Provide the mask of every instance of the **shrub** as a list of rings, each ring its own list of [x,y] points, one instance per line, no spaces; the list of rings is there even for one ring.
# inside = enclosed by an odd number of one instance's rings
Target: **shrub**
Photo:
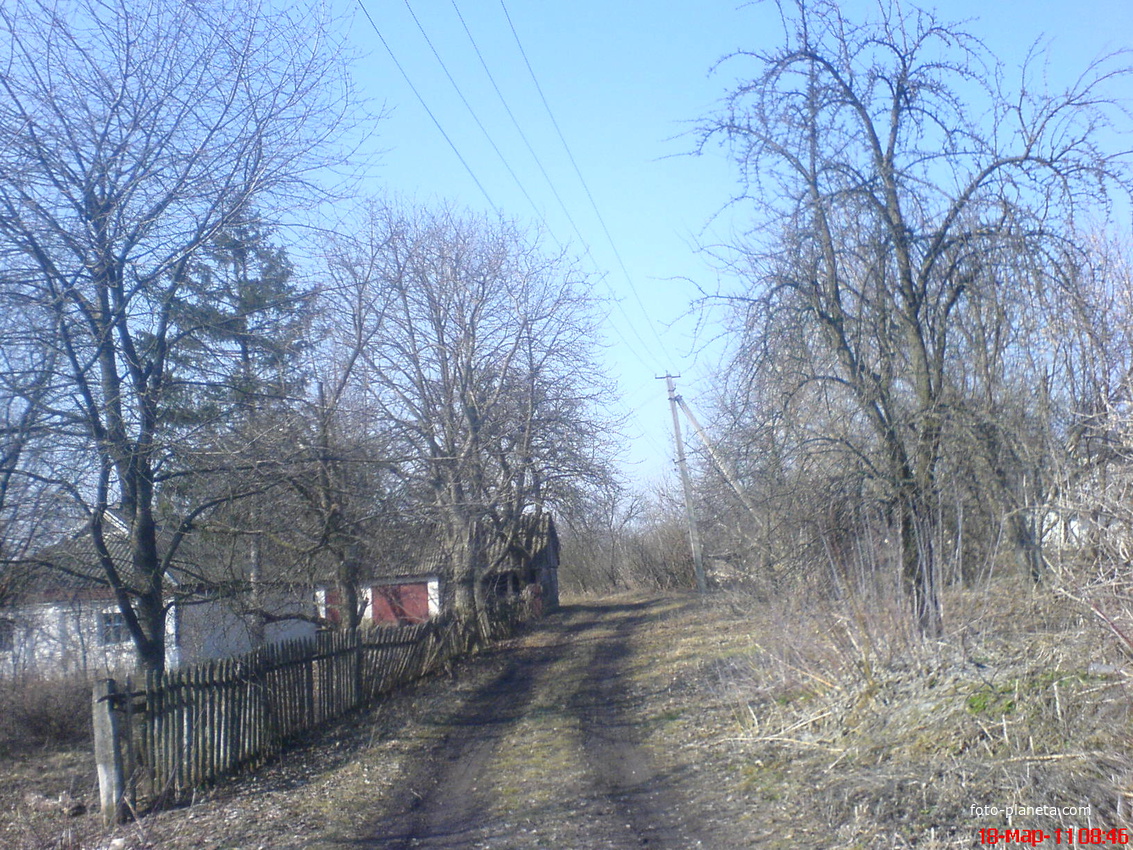
[[[65,746],[81,744],[91,740],[90,684],[82,678],[49,678],[27,677],[0,682],[0,752],[38,746]]]

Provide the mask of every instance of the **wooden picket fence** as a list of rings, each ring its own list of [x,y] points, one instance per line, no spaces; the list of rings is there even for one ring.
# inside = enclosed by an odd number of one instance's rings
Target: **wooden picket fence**
[[[128,808],[136,811],[185,799],[193,790],[239,770],[253,768],[278,753],[286,742],[329,722],[395,688],[420,677],[463,651],[460,629],[448,620],[438,619],[420,625],[320,633],[315,638],[271,645],[243,656],[145,676],[144,681],[106,679],[97,684],[94,695],[95,746],[104,819],[119,820]]]

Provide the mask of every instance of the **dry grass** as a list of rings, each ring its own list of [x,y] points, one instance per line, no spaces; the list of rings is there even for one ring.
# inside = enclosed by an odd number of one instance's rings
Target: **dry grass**
[[[1133,764],[1127,752],[1131,727],[1130,696],[1122,642],[1104,630],[1087,607],[1070,598],[1012,581],[1000,581],[978,591],[955,591],[946,598],[951,627],[942,640],[924,643],[909,633],[903,612],[884,605],[751,605],[736,597],[732,607],[751,614],[751,652],[717,661],[717,678],[735,706],[738,729],[734,742],[748,761],[742,785],[778,813],[784,824],[829,824],[813,836],[820,846],[972,846],[981,827],[1052,829],[1073,826],[1127,826]],[[972,806],[997,807],[1002,814],[1010,806],[1090,807],[1087,816],[977,817]]]

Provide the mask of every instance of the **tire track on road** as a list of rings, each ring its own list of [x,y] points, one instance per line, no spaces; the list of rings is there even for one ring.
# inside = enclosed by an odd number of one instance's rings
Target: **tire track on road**
[[[492,650],[493,659],[478,657],[472,663],[502,663],[502,670],[475,693],[433,722],[442,732],[438,741],[422,753],[402,783],[405,790],[393,807],[397,814],[372,826],[370,837],[353,845],[376,850],[407,850],[411,848],[483,848],[484,833],[492,829],[491,765],[496,752],[536,695],[535,683],[543,669],[553,664],[572,647],[571,633],[588,628],[588,623],[554,622],[556,640]]]
[[[667,780],[656,773],[641,740],[640,702],[627,694],[628,666],[633,658],[632,638],[635,630],[646,627],[649,619],[656,616],[653,603],[640,603],[633,606],[610,625],[610,637],[597,643],[589,664],[589,685],[576,689],[571,703],[582,721],[582,745],[587,755],[595,791],[609,803],[626,840],[619,847],[688,848],[701,846],[697,828],[681,798]]]
[[[661,613],[657,601],[571,606],[549,617],[517,646],[497,649],[467,663],[499,665],[499,669],[472,694],[443,711],[440,717],[419,721],[432,728],[432,739],[406,769],[397,797],[385,803],[391,815],[370,825],[367,836],[338,846],[386,850],[429,848],[493,850],[534,847],[589,848],[688,848],[701,846],[697,826],[669,779],[657,773],[643,744],[642,701],[631,697],[626,685],[630,665],[634,663],[633,636]]]

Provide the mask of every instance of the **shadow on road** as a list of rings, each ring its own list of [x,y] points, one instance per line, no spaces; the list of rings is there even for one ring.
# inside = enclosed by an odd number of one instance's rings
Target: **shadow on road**
[[[532,712],[532,703],[555,706],[571,719],[572,739],[563,744],[575,749],[579,763],[586,765],[586,786],[572,802],[583,821],[575,825],[591,847],[695,847],[701,843],[691,838],[692,826],[675,814],[682,809],[668,778],[655,772],[639,739],[641,721],[625,679],[625,670],[632,657],[634,632],[662,613],[660,602],[646,601],[574,604],[555,612],[517,646],[489,653],[471,662],[499,665],[498,672],[471,694],[447,707],[440,716],[424,721],[437,735],[412,761],[388,810],[396,814],[368,825],[364,839],[342,842],[337,846],[391,850],[402,848],[480,848],[525,847],[525,839],[500,820],[492,790],[500,778],[493,767],[496,754],[515,744],[509,740],[517,724]],[[522,813],[527,820],[540,818],[540,809],[526,806]],[[553,774],[542,781],[556,783]],[[555,787],[552,798],[562,797]]]

